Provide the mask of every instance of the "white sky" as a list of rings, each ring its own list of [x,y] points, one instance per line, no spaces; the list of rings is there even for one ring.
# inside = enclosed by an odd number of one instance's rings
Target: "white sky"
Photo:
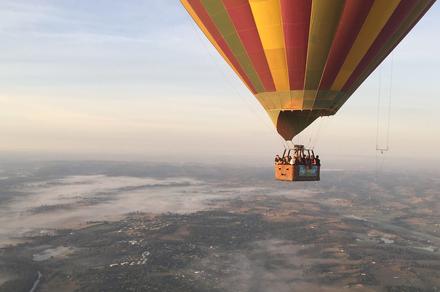
[[[18,1],[1,0],[0,6],[0,155],[27,154],[50,159],[78,158],[89,159],[206,160],[208,153],[213,161],[225,161],[240,158],[248,160],[270,161],[273,154],[281,148],[281,141],[267,116],[256,101],[195,27],[177,0],[85,1]],[[389,157],[418,156],[440,158],[440,154],[436,151],[440,146],[440,93],[439,54],[440,8],[436,3],[425,17],[398,47],[393,55],[392,113]],[[390,61],[370,77],[335,116],[316,123],[300,137],[302,142],[308,142],[321,126],[319,138],[313,142],[322,155],[375,156],[375,146],[379,71],[382,71],[382,97],[387,98],[390,79]]]

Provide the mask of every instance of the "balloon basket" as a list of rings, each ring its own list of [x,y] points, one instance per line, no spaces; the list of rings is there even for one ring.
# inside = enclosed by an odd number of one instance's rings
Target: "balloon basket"
[[[320,166],[314,165],[310,166],[304,165],[289,165],[278,164],[274,166],[275,174],[275,179],[282,181],[320,181]]]

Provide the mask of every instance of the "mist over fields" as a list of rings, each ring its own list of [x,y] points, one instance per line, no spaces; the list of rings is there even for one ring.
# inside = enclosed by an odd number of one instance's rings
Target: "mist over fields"
[[[342,163],[322,167],[321,182],[288,183],[274,181],[271,167],[196,164],[192,163],[100,162],[81,161],[35,162],[14,161],[2,161],[0,171],[0,291],[29,291],[35,284],[39,291],[124,291],[133,290],[156,291],[339,291],[343,288],[352,288],[356,291],[437,291],[440,287],[440,171],[381,166],[365,169],[346,166]]]

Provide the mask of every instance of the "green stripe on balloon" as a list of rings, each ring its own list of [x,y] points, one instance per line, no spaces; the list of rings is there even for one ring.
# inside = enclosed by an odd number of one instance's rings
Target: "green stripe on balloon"
[[[407,34],[418,22],[432,5],[436,1],[428,1],[418,0],[412,2],[416,5],[410,9],[410,13],[407,13],[405,19],[400,22],[397,30],[395,30],[393,35],[380,47],[380,49],[373,59],[369,60],[367,65],[363,71],[354,82],[346,86],[343,91],[346,92],[346,96],[339,101],[333,108],[337,111],[348,99],[351,95],[380,64],[394,49]],[[397,10],[395,17],[397,17],[399,12]]]
[[[238,61],[240,65],[244,71],[251,81],[257,92],[261,92],[265,90],[260,79],[247,53],[227,12],[222,2],[220,1],[205,0],[201,0],[207,12],[216,26],[219,32]]]

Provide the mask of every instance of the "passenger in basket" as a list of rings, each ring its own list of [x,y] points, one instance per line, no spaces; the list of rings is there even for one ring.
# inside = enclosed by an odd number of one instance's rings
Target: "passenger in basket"
[[[318,166],[320,166],[321,165],[319,157],[319,155],[317,155],[315,159],[317,167]]]
[[[278,154],[276,155],[274,160],[275,164],[280,164],[281,160],[280,156]]]

